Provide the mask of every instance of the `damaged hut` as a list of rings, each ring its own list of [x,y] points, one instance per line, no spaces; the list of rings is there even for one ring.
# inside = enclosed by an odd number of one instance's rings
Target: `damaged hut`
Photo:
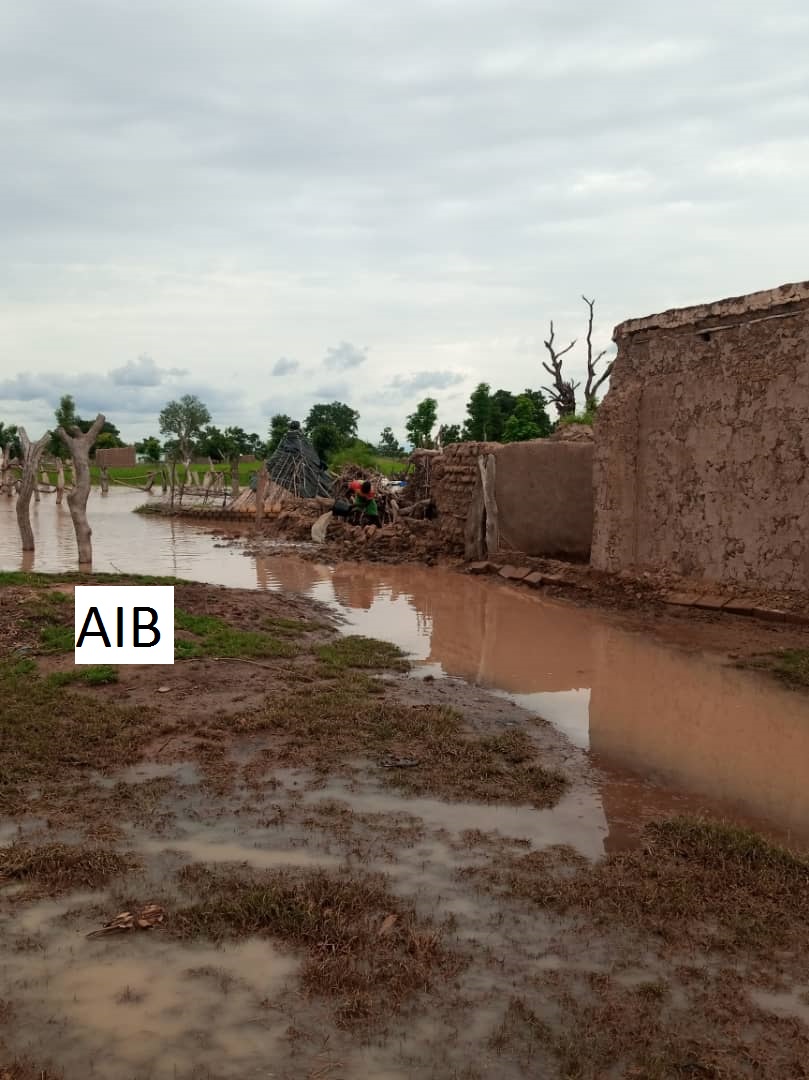
[[[333,498],[334,478],[302,431],[299,422],[292,422],[275,451],[266,463],[267,479],[265,494],[265,508],[269,511],[276,511],[297,501]],[[256,495],[254,483],[231,504],[231,510],[253,512],[255,508]]]

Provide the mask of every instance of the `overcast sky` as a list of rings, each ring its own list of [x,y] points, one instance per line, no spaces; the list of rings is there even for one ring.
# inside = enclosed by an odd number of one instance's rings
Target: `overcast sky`
[[[217,0],[2,0],[0,15],[0,420],[25,423],[35,435],[49,425],[60,392],[72,392],[82,416],[102,410],[131,438],[157,432],[157,412],[166,401],[187,391],[200,394],[221,426],[233,423],[263,433],[276,410],[302,417],[314,401],[346,400],[361,412],[361,434],[374,439],[387,423],[402,437],[405,415],[427,393],[438,398],[440,421],[461,420],[470,390],[481,380],[516,391],[542,384],[542,340],[551,317],[565,342],[584,331],[583,292],[597,300],[597,342],[608,345],[614,324],[629,317],[809,278],[809,16],[805,0],[682,0],[675,5],[636,0]]]

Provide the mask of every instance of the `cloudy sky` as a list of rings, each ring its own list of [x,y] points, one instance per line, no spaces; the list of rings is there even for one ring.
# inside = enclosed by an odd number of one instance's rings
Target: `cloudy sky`
[[[461,420],[470,390],[480,379],[514,390],[541,385],[542,338],[552,317],[563,340],[583,334],[585,293],[597,299],[597,342],[608,345],[613,325],[625,318],[809,278],[809,64],[809,14],[804,0],[682,0],[674,6],[637,0],[230,0],[3,0],[0,14],[0,419],[44,430],[61,392],[73,392],[82,416],[102,409],[131,438],[157,432],[157,412],[169,398],[194,391],[208,403],[216,422],[263,432],[276,410],[302,417],[314,401],[345,399],[361,412],[361,434],[374,439],[386,423],[402,436],[404,417],[427,393],[438,398],[441,421]]]

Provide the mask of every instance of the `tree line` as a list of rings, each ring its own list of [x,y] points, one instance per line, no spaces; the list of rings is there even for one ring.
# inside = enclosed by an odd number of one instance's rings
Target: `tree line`
[[[557,348],[553,320],[544,344],[550,361],[542,364],[553,384],[538,390],[527,388],[520,394],[502,388],[493,391],[487,382],[479,383],[468,400],[463,424],[438,424],[438,400],[426,396],[405,419],[406,440],[413,448],[430,448],[460,441],[518,442],[549,436],[556,425],[574,421],[591,422],[597,405],[597,394],[612,371],[612,362],[602,364],[607,350],[593,350],[594,301],[582,296],[588,310],[586,336],[586,376],[583,413],[577,413],[577,391],[582,384],[567,375],[563,362],[577,343],[575,338],[562,349]],[[272,416],[266,438],[235,425],[221,429],[212,423],[210,410],[196,395],[186,395],[165,405],[158,417],[160,437],[151,435],[135,443],[136,451],[149,461],[174,460],[191,461],[195,456],[232,464],[242,456],[266,457],[273,453],[293,422],[290,416],[280,413]],[[353,460],[359,464],[370,464],[374,455],[389,458],[403,457],[407,452],[389,425],[383,429],[376,444],[358,438],[359,412],[348,404],[337,401],[312,405],[301,426],[322,459],[329,463]],[[55,412],[55,429],[89,431],[92,422],[79,417],[72,395],[63,395]],[[106,420],[96,440],[93,453],[98,449],[124,446],[118,427]],[[0,423],[0,449],[9,446],[11,457],[21,457],[17,426]],[[64,444],[53,434],[47,448],[52,456],[65,456]],[[554,423],[548,415],[547,406],[554,405],[558,416]]]

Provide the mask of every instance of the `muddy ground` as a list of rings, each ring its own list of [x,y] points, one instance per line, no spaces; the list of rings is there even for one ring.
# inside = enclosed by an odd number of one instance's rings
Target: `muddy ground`
[[[638,806],[625,849],[608,855],[583,821],[594,775],[589,761],[550,726],[507,702],[457,681],[415,681],[390,645],[338,635],[330,612],[298,597],[191,585],[176,586],[177,663],[172,667],[73,668],[71,581],[0,576],[0,1078],[96,1076],[118,1080],[286,1077],[720,1078],[809,1076],[809,862],[753,833],[713,821],[656,814],[654,800]],[[688,619],[706,643],[747,660],[802,647],[802,630],[745,622],[729,648],[727,616]],[[143,913],[146,926],[87,937],[122,913]]]

